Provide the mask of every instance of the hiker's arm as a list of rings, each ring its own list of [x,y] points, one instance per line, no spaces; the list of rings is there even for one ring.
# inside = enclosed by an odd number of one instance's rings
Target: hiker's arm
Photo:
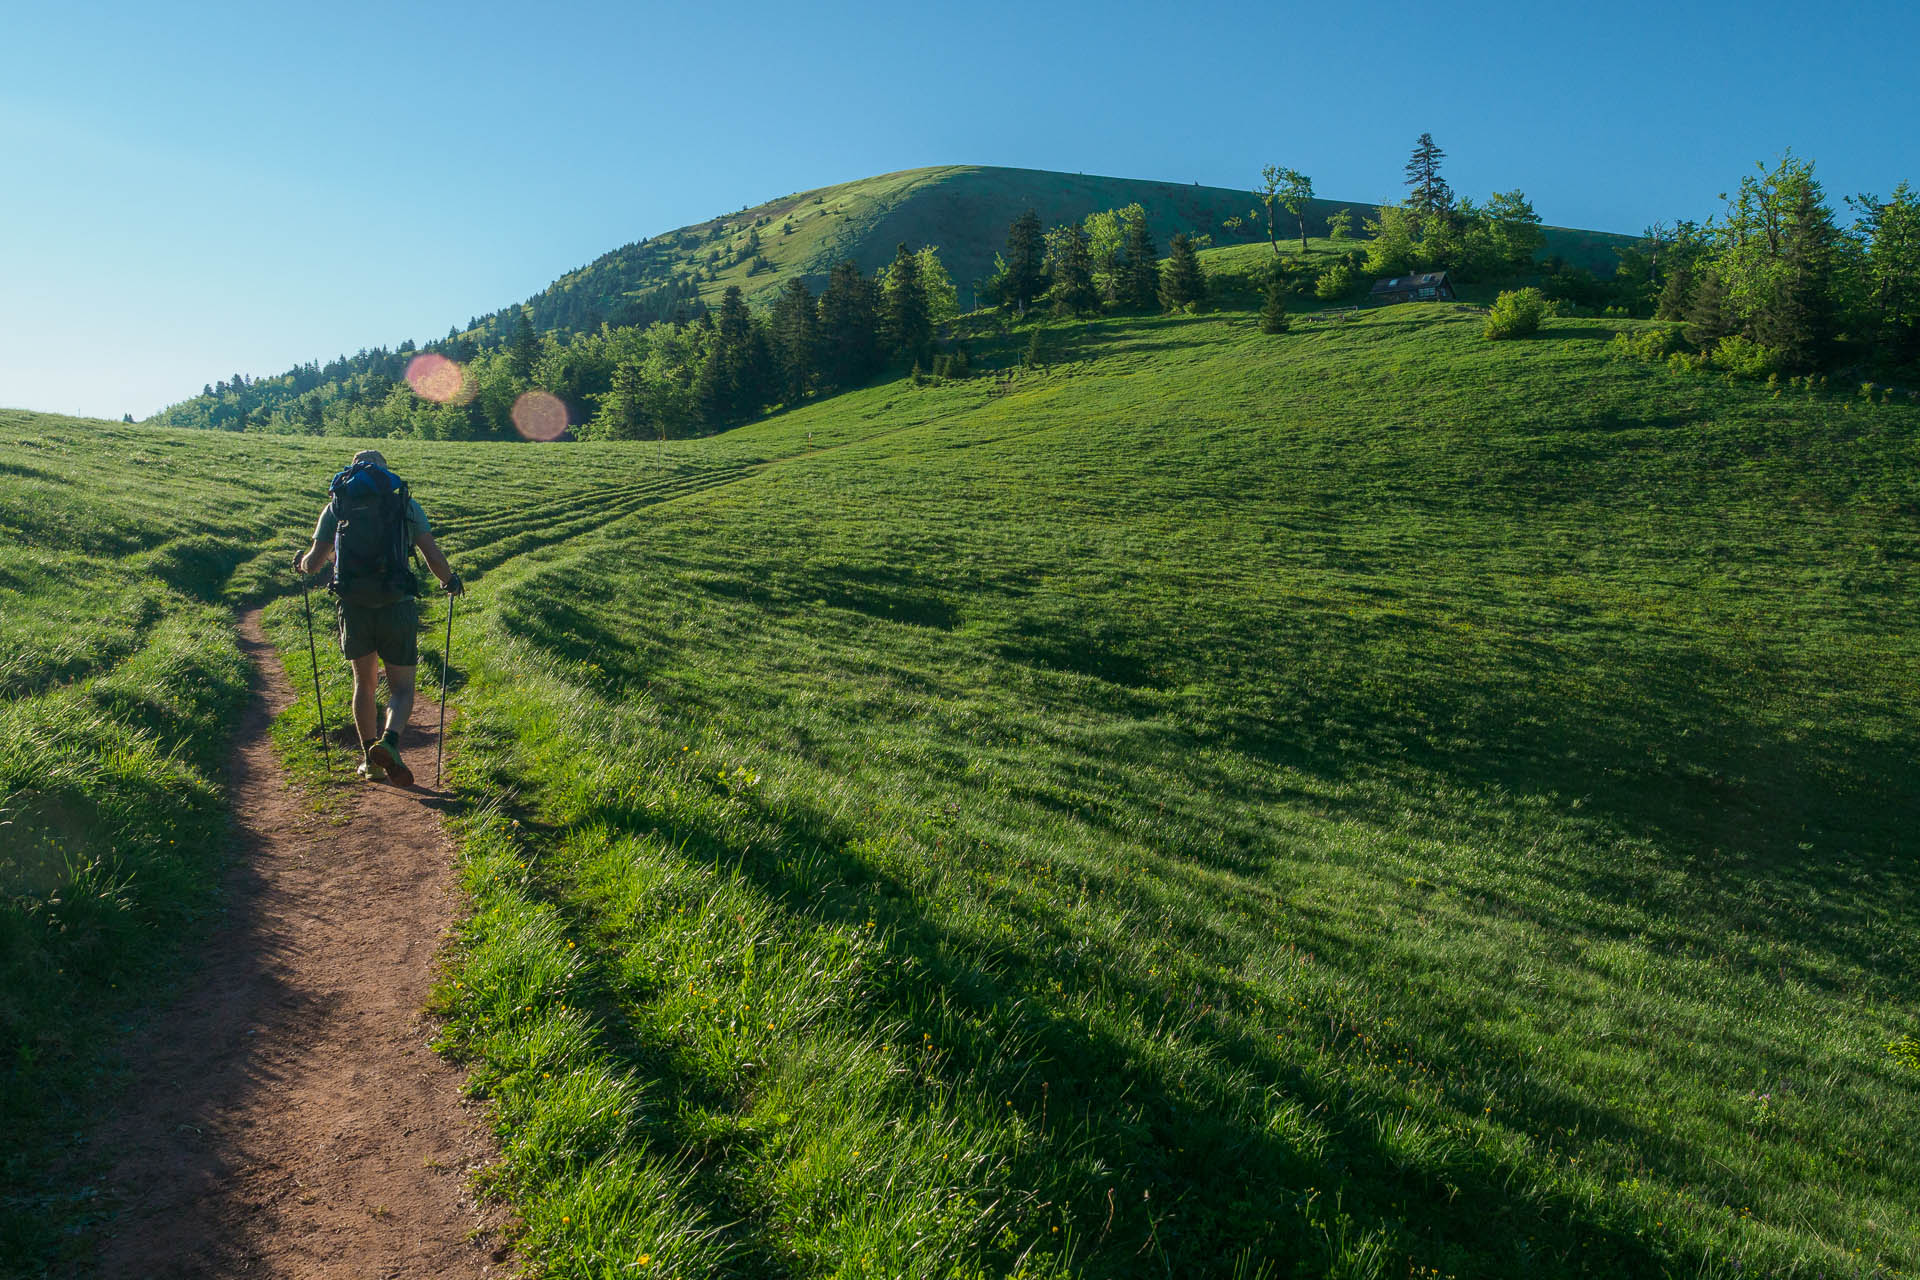
[[[307,551],[296,558],[295,565],[296,571],[310,574],[317,573],[332,559],[335,524],[332,518],[331,503],[323,509],[315,528],[311,544]]]
[[[333,557],[333,544],[315,540],[304,555],[296,561],[296,569],[311,574],[320,572]]]
[[[455,580],[455,574],[431,533],[423,533],[415,536],[414,545],[421,553],[429,568],[444,587],[450,587]]]

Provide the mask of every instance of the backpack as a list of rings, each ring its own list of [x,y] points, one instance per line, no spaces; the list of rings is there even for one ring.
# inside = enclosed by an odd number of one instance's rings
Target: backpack
[[[336,520],[334,540],[334,568],[330,588],[345,604],[384,605],[417,594],[417,584],[409,563],[410,544],[405,531],[409,494],[406,483],[386,469],[363,461],[337,474],[330,483],[331,508]]]

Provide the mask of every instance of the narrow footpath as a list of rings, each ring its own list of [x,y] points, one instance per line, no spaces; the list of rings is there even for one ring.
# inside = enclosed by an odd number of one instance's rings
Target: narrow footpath
[[[431,791],[436,730],[424,698],[402,748],[422,785],[412,791],[360,783],[349,801],[350,820],[338,825],[318,816],[287,783],[267,735],[273,719],[295,696],[253,609],[239,618],[239,638],[254,667],[253,694],[233,747],[229,777],[238,843],[226,886],[225,914],[191,971],[188,988],[139,1035],[127,1054],[137,1081],[97,1138],[114,1167],[105,1191],[120,1211],[104,1228],[96,1275],[115,1278],[246,1277],[462,1278],[506,1274],[496,1215],[473,1201],[468,1176],[489,1159],[479,1111],[459,1098],[460,1073],[430,1051],[431,1026],[423,1015],[433,960],[456,909],[452,848],[438,818],[445,799]],[[354,760],[335,752],[340,787]]]

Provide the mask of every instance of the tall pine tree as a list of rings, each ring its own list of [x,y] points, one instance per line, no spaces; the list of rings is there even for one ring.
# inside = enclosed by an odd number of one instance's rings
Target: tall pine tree
[[[1099,297],[1093,281],[1093,264],[1088,235],[1080,223],[1071,223],[1056,230],[1049,238],[1049,264],[1052,283],[1050,294],[1055,312],[1062,314],[1081,315],[1098,309]]]
[[[1009,228],[1006,245],[1005,260],[1006,265],[1005,302],[1023,311],[1042,290],[1045,246],[1042,225],[1036,211],[1030,208],[1013,221]]]
[[[889,354],[904,365],[926,366],[930,361],[932,342],[932,328],[926,293],[921,281],[917,256],[902,241],[897,245],[896,256],[888,269],[884,286],[883,331]]]
[[[1141,213],[1129,219],[1125,238],[1125,279],[1119,291],[1122,305],[1141,310],[1152,310],[1158,305],[1159,257],[1145,215]]]
[[[1176,312],[1188,307],[1198,309],[1205,304],[1207,292],[1206,280],[1190,241],[1186,234],[1176,234],[1170,243],[1169,258],[1160,273],[1159,298],[1165,310]]]
[[[508,347],[508,368],[513,377],[522,381],[530,379],[539,354],[539,341],[524,309],[517,309],[514,328]]]
[[[1875,336],[1881,358],[1891,365],[1920,359],[1920,196],[1904,180],[1886,200],[1870,193],[1848,198],[1860,215],[1857,226],[1864,238],[1863,279],[1869,327]]]
[[[1802,373],[1819,367],[1829,354],[1838,325],[1836,289],[1833,285],[1841,236],[1830,211],[1821,199],[1818,183],[1802,184],[1789,207],[1781,254],[1781,267],[1769,300],[1753,317],[1754,340],[1779,351],[1786,369]]]
[[[783,287],[773,306],[771,327],[775,361],[780,383],[780,399],[789,406],[797,405],[806,398],[819,378],[820,334],[816,303],[803,278],[795,276]]]
[[[1423,214],[1449,212],[1453,202],[1452,190],[1440,175],[1440,163],[1445,157],[1445,152],[1435,144],[1430,133],[1422,132],[1405,170],[1405,183],[1411,190],[1407,205]]]
[[[865,383],[879,368],[878,303],[874,283],[862,274],[856,264],[848,259],[833,266],[819,304],[820,322],[821,362],[827,381],[837,389],[846,390]]]

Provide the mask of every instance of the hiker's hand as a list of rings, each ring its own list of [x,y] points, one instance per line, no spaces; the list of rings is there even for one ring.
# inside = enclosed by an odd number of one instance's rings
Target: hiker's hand
[[[305,563],[306,557],[306,553],[303,551],[296,553],[294,564],[295,572],[303,574],[307,572]]]
[[[450,596],[460,596],[464,594],[464,585],[458,573],[452,573],[449,578],[443,585],[445,592]]]

